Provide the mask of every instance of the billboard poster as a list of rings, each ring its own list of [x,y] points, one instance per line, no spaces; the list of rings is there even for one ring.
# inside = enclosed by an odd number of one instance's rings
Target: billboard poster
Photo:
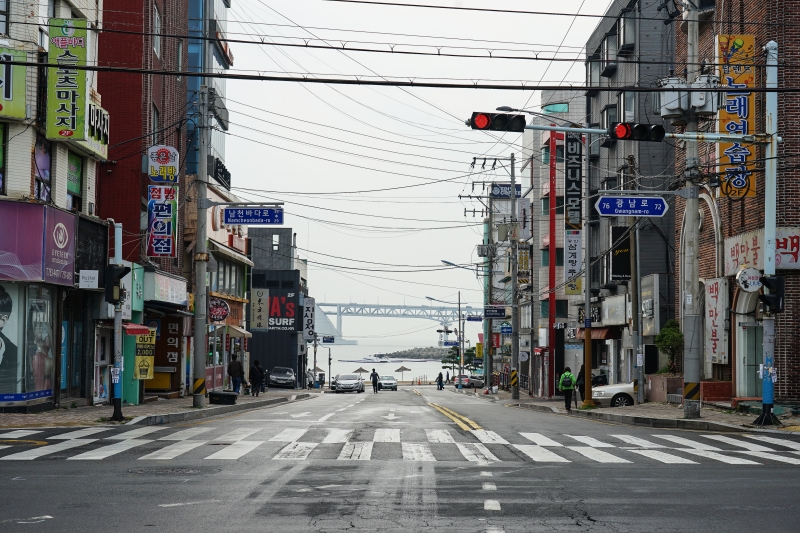
[[[629,227],[611,227],[611,244],[612,248],[611,261],[611,281],[625,281],[630,280],[631,276],[630,251],[630,240],[628,234]]]
[[[0,47],[0,117],[26,119],[26,67],[21,65],[11,65],[6,62],[27,62],[27,55],[25,51],[11,49]]]
[[[148,171],[148,176],[151,181],[156,182],[176,183],[178,179],[180,166],[179,159],[179,153],[177,149],[171,146],[161,145],[157,145],[149,148],[147,153]]]
[[[735,35],[717,35],[716,40],[716,64],[720,66],[720,89],[726,89],[724,107],[718,112],[718,133],[739,134],[756,133],[755,95],[747,89],[755,87],[755,59],[761,51],[756,49],[754,35]],[[722,193],[733,198],[756,197],[755,168],[756,151],[754,145],[741,142],[717,144],[717,159],[720,163],[719,171],[723,173],[721,187]]]
[[[148,219],[147,242],[147,257],[176,257],[177,251],[178,197],[178,186],[148,185]]]
[[[58,64],[59,68],[49,68],[47,76],[47,116],[46,135],[48,139],[59,139],[85,140],[86,134],[85,118],[87,109],[88,93],[86,71],[72,68],[78,66],[85,66],[87,62],[88,40],[86,19],[66,19],[54,18],[49,20],[50,33],[49,40],[49,62]]]
[[[565,230],[564,247],[565,252],[564,265],[564,291],[566,295],[582,295],[582,277],[580,277],[582,262],[582,230],[568,229]]]
[[[268,328],[267,324],[268,316],[269,292],[267,288],[253,286],[251,293],[252,295],[250,304],[251,306],[250,318],[251,316],[250,327],[250,331],[266,331]]]

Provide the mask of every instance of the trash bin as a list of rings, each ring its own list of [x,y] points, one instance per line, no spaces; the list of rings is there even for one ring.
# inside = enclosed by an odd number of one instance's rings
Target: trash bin
[[[233,392],[220,392],[212,391],[208,393],[208,395],[210,404],[233,405],[235,404],[238,395]]]

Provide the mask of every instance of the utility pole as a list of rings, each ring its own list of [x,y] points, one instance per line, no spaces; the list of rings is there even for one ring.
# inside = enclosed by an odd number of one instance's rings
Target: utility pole
[[[111,420],[119,422],[125,421],[121,409],[123,389],[123,379],[122,370],[123,366],[122,343],[122,304],[121,299],[114,303],[114,349],[113,372],[117,374],[115,382],[112,375],[113,393],[112,405],[113,403],[113,412]],[[114,222],[114,264],[118,265],[122,265],[122,224]]]
[[[699,266],[699,209],[698,186],[699,168],[698,145],[694,142],[686,142],[686,171],[684,225],[684,259],[681,274],[684,346],[684,419],[700,418],[700,382],[703,369],[702,352],[704,337],[700,307]],[[691,2],[685,2],[684,7],[687,24],[687,84],[691,84],[698,74],[698,12]],[[698,132],[697,115],[689,108],[687,115],[686,133]]]
[[[638,265],[638,230],[637,217],[631,216],[628,220],[630,231],[629,239],[631,279],[629,283],[630,295],[632,312],[631,335],[633,361],[637,369],[638,391],[637,401],[643,404],[643,394],[644,390],[643,379],[643,365],[639,365],[638,360],[641,342],[640,338],[639,319],[641,314],[640,295],[640,275]],[[628,155],[628,177],[629,189],[636,190],[635,169],[635,156]]]
[[[488,222],[484,229],[487,236],[487,252],[485,273],[486,293],[485,307],[491,306],[493,302],[492,298],[493,276],[492,272],[494,269],[493,263],[494,259],[492,252],[493,246],[493,199],[490,194],[488,212]],[[484,317],[484,366],[485,382],[488,389],[492,391],[493,369],[493,344],[492,319]]]
[[[315,379],[315,383],[319,382],[318,381],[317,370],[317,349],[318,339],[316,331],[314,333],[313,347],[314,353],[314,362],[313,360],[314,365],[312,371],[313,374]]]
[[[517,227],[518,222],[517,211],[515,167],[515,155],[513,152],[510,157],[511,195],[511,200],[510,204],[511,214],[510,218],[512,231],[510,233],[511,255],[511,293],[512,315],[512,348],[511,375],[512,399],[519,400],[519,380],[518,376],[519,370],[519,329],[520,323],[519,316],[518,293],[518,243],[519,231]]]
[[[329,355],[328,360],[328,375],[329,387],[332,382],[331,379],[331,362],[332,364],[331,350],[332,349],[328,348]]]
[[[462,387],[462,381],[460,377],[463,373],[464,356],[463,349],[463,344],[464,333],[462,325],[461,316],[461,295],[459,290],[458,295],[458,311],[457,324],[458,322],[457,338],[459,350],[459,361],[458,388],[461,389]]]
[[[584,400],[581,408],[594,408],[594,402],[592,398],[592,365],[593,361],[591,327],[592,326],[591,311],[591,228],[592,203],[590,199],[591,195],[591,184],[588,173],[585,179],[584,226],[584,303],[585,307],[584,318],[584,388]],[[587,156],[589,151],[587,146]]]
[[[198,95],[199,135],[198,173],[196,177],[197,193],[197,227],[194,259],[196,276],[195,283],[195,300],[193,372],[193,407],[200,408],[204,407],[206,390],[205,372],[207,343],[206,339],[207,329],[207,289],[206,284],[208,255],[207,244],[207,215],[208,145],[210,141],[208,126],[209,119],[208,114],[209,109],[207,79],[203,78]],[[203,39],[201,40],[202,54],[202,70],[205,74],[210,70],[211,56],[211,49],[209,45],[211,34],[211,23],[214,6],[213,0],[203,0]]]

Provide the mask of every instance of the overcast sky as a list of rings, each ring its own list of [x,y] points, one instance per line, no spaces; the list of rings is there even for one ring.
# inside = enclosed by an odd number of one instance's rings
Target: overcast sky
[[[480,203],[457,198],[472,191],[474,181],[509,181],[506,171],[469,175],[472,156],[520,154],[519,136],[509,133],[500,142],[463,124],[473,111],[488,111],[502,105],[540,109],[538,92],[350,86],[273,82],[228,81],[227,92],[231,126],[226,142],[226,161],[236,193],[244,198],[286,202],[285,225],[297,231],[300,254],[309,259],[309,291],[319,301],[419,305],[430,303],[425,296],[455,302],[460,289],[462,301],[479,308],[482,304],[482,283],[471,271],[456,269],[418,272],[443,267],[441,259],[464,265],[478,261],[474,247],[482,241]],[[344,51],[234,44],[235,70],[280,74],[384,76],[390,78],[580,84],[584,81],[583,46],[599,18],[489,13],[342,3],[319,0],[252,0],[231,3],[228,29],[230,38],[302,43],[301,37],[316,45],[332,45]],[[344,318],[345,336],[363,344],[434,345],[437,339],[434,322],[412,319]],[[419,0],[434,5],[601,14],[607,9],[608,0],[563,0],[556,2],[521,0],[473,0],[465,1]],[[582,58],[575,63],[474,58],[422,57],[346,51],[354,47],[389,50],[393,44],[395,49],[486,56],[499,53]],[[399,190],[350,194],[324,194],[405,187]],[[475,340],[481,323],[470,323],[467,335]]]

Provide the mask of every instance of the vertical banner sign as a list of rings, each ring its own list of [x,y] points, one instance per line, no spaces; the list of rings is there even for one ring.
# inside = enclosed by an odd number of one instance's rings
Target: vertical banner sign
[[[717,63],[720,67],[720,88],[726,88],[724,108],[719,111],[718,133],[741,134],[755,133],[755,96],[749,89],[755,86],[754,62],[756,55],[754,35],[718,35],[716,39]],[[756,153],[754,145],[738,142],[717,144],[717,156],[721,166],[720,171],[724,173],[722,181],[722,193],[731,197],[756,197],[756,187],[754,174]]]
[[[527,244],[521,244],[518,248],[518,282],[521,284],[530,284],[530,274],[531,270],[530,261],[530,246]]]
[[[147,257],[176,257],[177,247],[176,238],[177,234],[178,198],[178,186],[166,186],[148,185],[148,219],[147,242]]]
[[[305,297],[303,305],[303,336],[306,341],[314,341],[315,331],[315,298]]]
[[[85,140],[86,133],[85,118],[87,103],[87,71],[75,69],[74,66],[85,66],[87,62],[88,41],[86,28],[87,24],[86,19],[50,19],[49,63],[58,63],[59,68],[49,68],[47,76],[47,91],[48,89],[46,135],[48,139],[63,139]]]
[[[564,186],[565,202],[565,233],[564,248],[565,258],[564,279],[565,285],[564,290],[566,295],[582,295],[582,278],[578,276],[582,262],[582,172],[582,140],[579,134],[567,134],[565,141],[565,182]]]
[[[727,343],[727,335],[724,326],[728,301],[728,282],[727,278],[706,279],[705,288],[705,357],[708,362],[719,364],[728,364]]]
[[[570,295],[578,295],[582,294],[582,278],[578,275],[581,269],[582,259],[582,245],[581,241],[582,231],[578,230],[567,229],[565,232],[564,249],[565,255],[564,272],[565,294]]]
[[[147,158],[149,179],[154,182],[177,183],[180,168],[178,151],[174,147],[161,145],[148,148]]]
[[[262,288],[252,287],[251,292],[252,295],[250,305],[250,331],[268,331],[269,299],[269,294],[268,289]]]
[[[483,359],[483,342],[479,342],[475,344],[475,359]]]
[[[631,279],[630,250],[628,234],[628,227],[611,227],[611,244],[612,248],[611,255],[611,277],[612,281],[626,281]]]
[[[154,375],[156,334],[153,329],[148,335],[136,335],[134,370],[134,379],[141,380],[153,379]]]
[[[22,119],[26,118],[26,66],[6,64],[8,62],[27,62],[27,52],[5,48],[0,48],[0,116]]]

